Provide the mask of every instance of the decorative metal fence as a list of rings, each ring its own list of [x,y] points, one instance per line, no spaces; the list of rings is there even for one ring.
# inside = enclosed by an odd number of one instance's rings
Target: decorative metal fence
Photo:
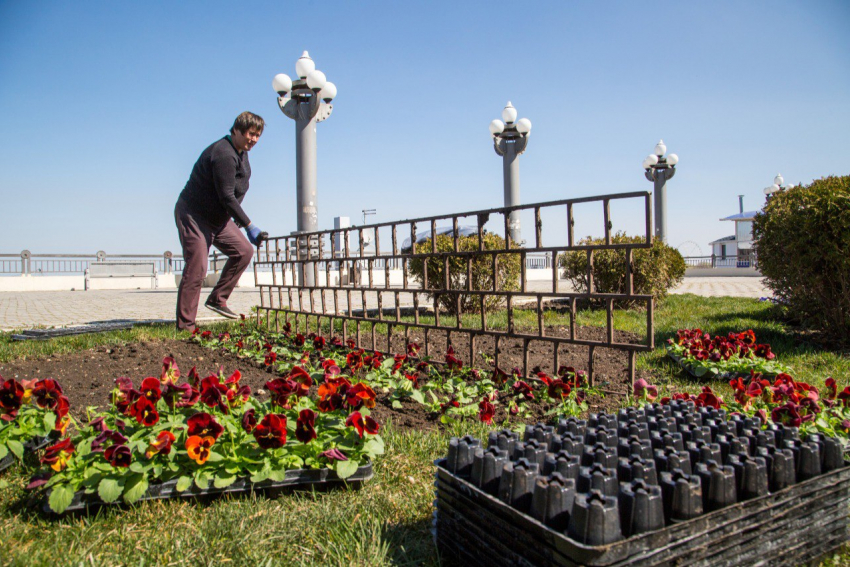
[[[594,350],[600,347],[615,349],[628,353],[628,376],[634,379],[636,353],[654,348],[653,296],[634,293],[632,271],[634,250],[651,247],[651,205],[648,191],[555,201],[275,237],[265,242],[254,263],[256,285],[261,289],[257,317],[259,322],[264,315],[266,324],[280,330],[282,320],[308,332],[311,320],[322,334],[326,323],[332,335],[341,320],[342,340],[353,339],[358,347],[364,347],[361,324],[371,323],[371,349],[379,349],[377,325],[386,325],[386,336],[379,347],[393,353],[393,339],[407,347],[411,343],[411,330],[423,333],[426,357],[433,341],[443,338],[448,346],[466,342],[470,365],[483,338],[492,338],[492,363],[498,366],[506,340],[522,343],[522,375],[528,375],[529,347],[541,342],[550,345],[553,373],[560,367],[561,345],[583,345],[588,347],[587,371],[593,385]],[[645,216],[643,243],[612,244],[611,202],[637,200]],[[593,280],[594,252],[620,250],[625,256],[625,293],[598,293]],[[618,300],[645,305],[646,337],[642,344],[615,341],[614,310]],[[576,206],[589,203],[602,204],[603,244],[578,244],[573,236]],[[578,337],[576,316],[578,300],[590,300],[605,306],[606,327],[603,339]],[[559,259],[570,253],[587,254],[587,291],[562,290],[558,275]],[[535,219],[533,244],[520,249],[510,240],[509,217],[513,211],[532,211]],[[528,277],[528,257],[542,258],[552,277],[532,291]],[[566,226],[566,242],[543,243],[543,214]],[[569,313],[569,326],[563,336],[544,325],[544,312],[555,308]],[[420,280],[411,274],[412,262],[439,262],[443,269],[440,281],[429,281],[428,269],[424,269]],[[450,223],[451,250],[439,250],[435,239],[422,240],[422,234],[438,234],[437,224]],[[519,255],[519,280],[514,286],[500,278],[499,265]],[[390,269],[377,273],[382,260],[401,265],[400,281],[392,281]],[[366,256],[364,235],[374,236],[374,257]],[[261,269],[271,270],[272,283],[262,283],[256,273]],[[486,277],[473,281],[473,266],[485,266]],[[503,243],[493,247],[494,239],[484,240],[490,231],[504,236]],[[489,314],[484,304],[500,303],[501,311]],[[516,323],[521,309],[525,328]],[[350,245],[350,236],[356,236],[355,246]],[[472,218],[477,230],[469,230]]]

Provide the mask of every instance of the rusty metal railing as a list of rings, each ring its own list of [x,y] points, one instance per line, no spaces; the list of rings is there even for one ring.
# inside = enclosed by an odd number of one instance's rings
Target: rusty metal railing
[[[523,376],[528,374],[530,344],[550,343],[553,372],[560,368],[560,345],[583,345],[589,347],[587,370],[592,385],[595,348],[610,348],[628,352],[628,376],[634,379],[636,353],[654,348],[652,295],[634,294],[632,274],[633,250],[651,247],[651,205],[649,192],[634,192],[572,199],[428,217],[269,238],[258,251],[254,264],[256,285],[261,289],[256,318],[280,331],[281,318],[308,333],[311,319],[321,334],[326,324],[332,334],[341,320],[343,341],[352,338],[363,349],[362,323],[371,323],[371,349],[379,349],[377,325],[386,325],[386,352],[392,352],[393,337],[403,337],[405,347],[410,343],[410,329],[422,330],[426,357],[432,341],[443,335],[448,345],[461,334],[467,336],[469,363],[475,364],[477,338],[493,337],[493,361],[498,366],[504,340],[517,340],[522,342]],[[619,250],[625,252],[625,293],[596,293],[593,282],[593,253],[604,250]],[[644,210],[644,242],[635,243],[612,243],[611,202],[637,200]],[[617,300],[646,305],[646,338],[643,345],[615,341],[613,316]],[[603,244],[579,244],[574,235],[576,206],[589,203],[602,204]],[[576,303],[584,299],[604,305],[607,315],[605,337],[600,340],[577,337]],[[560,257],[575,252],[588,254],[588,290],[575,291],[559,280]],[[514,210],[534,214],[533,239],[523,248],[510,241],[509,216]],[[567,336],[559,336],[546,330],[544,311],[567,306],[570,320]],[[527,281],[527,257],[548,254],[552,282]],[[566,229],[565,241],[543,244],[543,215],[554,215]],[[520,256],[518,281],[513,287],[500,278],[499,264],[512,256]],[[443,268],[439,281],[429,281],[429,269],[421,269],[421,279],[412,276],[411,262],[439,262]],[[423,239],[417,228],[437,235],[439,223],[451,223],[446,237],[451,239],[449,250],[439,250],[436,238]],[[506,315],[506,325],[494,324],[497,314],[489,313],[484,304],[499,302]],[[516,323],[516,310],[532,311],[530,328],[520,329]],[[486,277],[473,281],[473,264],[488,267]],[[260,283],[258,271],[272,272],[272,283]],[[401,270],[378,269],[389,261],[402,266]],[[487,233],[501,234],[503,241],[488,239]],[[468,308],[462,309],[462,296]],[[444,306],[451,306],[452,316]],[[357,237],[352,247],[351,236]]]

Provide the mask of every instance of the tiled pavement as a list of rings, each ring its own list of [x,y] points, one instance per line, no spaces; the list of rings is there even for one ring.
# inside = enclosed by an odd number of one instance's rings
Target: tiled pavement
[[[89,322],[126,319],[137,320],[163,319],[173,321],[176,301],[176,290],[117,290],[0,292],[0,330],[22,329],[36,327],[64,326]],[[671,293],[692,293],[703,296],[720,296],[759,297],[771,295],[758,277],[693,277],[686,280]],[[235,312],[250,313],[250,307],[260,302],[257,288],[236,288],[228,303]],[[198,323],[221,318],[201,305],[198,315]],[[529,292],[550,290],[551,282],[529,282]],[[377,306],[372,300],[366,300],[369,307]],[[360,300],[352,303],[355,308],[360,306]],[[207,296],[202,291],[201,303]],[[561,289],[567,288],[562,282]]]

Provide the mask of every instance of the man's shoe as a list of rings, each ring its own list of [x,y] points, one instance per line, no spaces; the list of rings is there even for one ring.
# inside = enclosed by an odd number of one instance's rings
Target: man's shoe
[[[226,306],[224,305],[216,305],[209,302],[205,302],[205,307],[227,318],[232,319],[238,319],[240,316],[235,313]]]

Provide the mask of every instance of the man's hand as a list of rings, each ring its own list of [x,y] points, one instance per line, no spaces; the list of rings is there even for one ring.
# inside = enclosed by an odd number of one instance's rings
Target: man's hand
[[[262,242],[268,238],[268,233],[260,230],[257,226],[252,223],[247,228],[246,226],[245,230],[250,243],[258,247]]]

